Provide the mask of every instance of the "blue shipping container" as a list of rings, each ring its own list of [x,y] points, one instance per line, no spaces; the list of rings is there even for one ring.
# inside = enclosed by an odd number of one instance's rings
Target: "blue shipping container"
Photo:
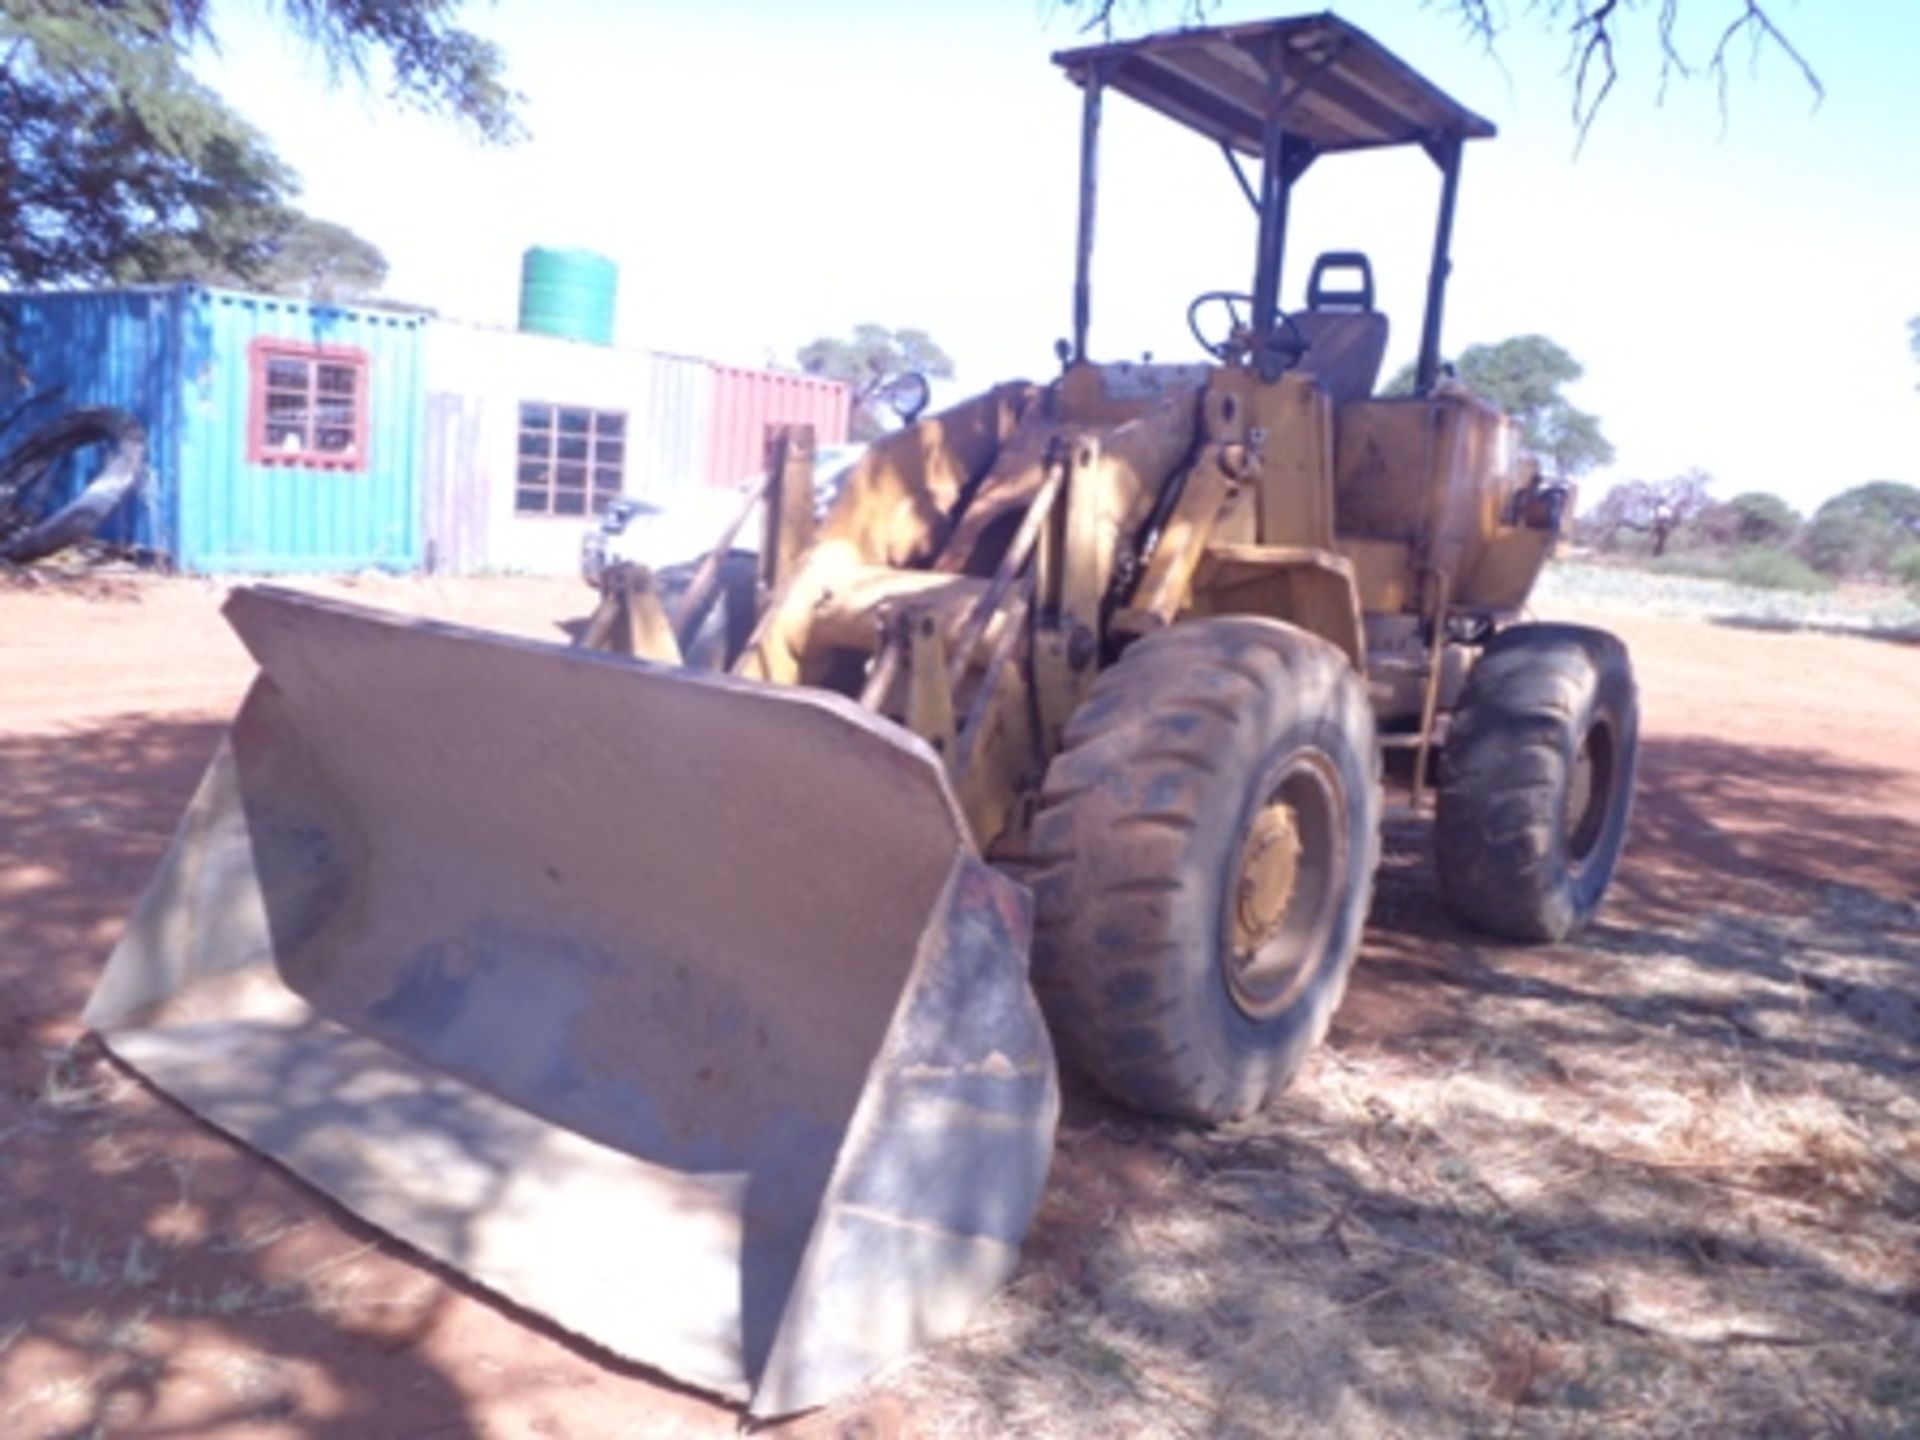
[[[133,412],[148,427],[150,472],[145,486],[108,527],[107,538],[150,550],[179,569],[195,573],[306,572],[417,568],[421,560],[422,318],[416,315],[179,286],[100,291],[0,295],[0,324],[8,360],[0,380],[0,414],[34,394],[47,397],[27,410],[9,438],[63,409],[112,404]],[[85,481],[77,470],[65,480],[70,489]]]

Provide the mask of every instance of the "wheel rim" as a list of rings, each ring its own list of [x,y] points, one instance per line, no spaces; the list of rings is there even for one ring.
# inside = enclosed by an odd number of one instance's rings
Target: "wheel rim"
[[[1287,759],[1241,837],[1227,894],[1222,969],[1230,995],[1241,1012],[1256,1020],[1271,1018],[1291,1006],[1313,978],[1337,917],[1349,843],[1344,791],[1337,769],[1328,757],[1310,750]]]
[[[1598,719],[1584,733],[1569,776],[1564,823],[1569,860],[1576,871],[1585,866],[1594,855],[1606,826],[1614,783],[1616,752],[1612,727]]]

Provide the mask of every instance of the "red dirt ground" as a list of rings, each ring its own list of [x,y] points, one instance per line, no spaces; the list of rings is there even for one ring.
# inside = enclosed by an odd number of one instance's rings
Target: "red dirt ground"
[[[576,1345],[382,1240],[81,1047],[76,1015],[246,683],[251,666],[216,614],[221,588],[187,580],[104,577],[0,588],[0,1435],[295,1436],[709,1435],[735,1432],[738,1414]],[[1908,906],[1920,893],[1920,650],[1866,639],[1767,633],[1690,621],[1604,617],[1631,645],[1643,692],[1645,746],[1635,830],[1605,926],[1614,937],[1673,932],[1707,912],[1751,914],[1787,926],[1842,893],[1863,905]],[[1385,876],[1366,950],[1331,1043],[1332,1065],[1393,1049],[1446,1061],[1475,1030],[1473,968],[1596,986],[1621,984],[1621,946],[1487,952],[1439,918],[1418,877],[1417,843],[1399,846],[1401,879]],[[1071,1106],[1049,1199],[1016,1290],[1046,1310],[1086,1286],[1101,1217],[1165,1181],[1167,1148],[1082,1098]],[[347,598],[549,638],[587,607],[578,583],[502,580],[455,582],[366,580],[312,586]],[[795,1436],[987,1433],[994,1421],[940,1406],[914,1376],[771,1432]],[[1175,1395],[1183,1430],[1207,1431],[1206,1411]],[[1321,1067],[1302,1082],[1309,1101],[1333,1083]],[[974,1363],[964,1347],[926,1371]],[[1571,1040],[1552,1063],[1579,1070]]]

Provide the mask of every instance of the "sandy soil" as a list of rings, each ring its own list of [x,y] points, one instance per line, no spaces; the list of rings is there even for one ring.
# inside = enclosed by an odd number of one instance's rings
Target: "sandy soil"
[[[1920,649],[1862,639],[1767,633],[1693,621],[1618,616],[1642,680],[1645,738],[1636,827],[1613,900],[1581,943],[1542,951],[1491,945],[1454,925],[1433,901],[1419,825],[1395,826],[1364,956],[1330,1042],[1276,1114],[1210,1137],[1140,1122],[1071,1088],[1054,1177],[1019,1276],[970,1336],[887,1374],[865,1395],[777,1430],[795,1436],[926,1434],[1909,1434],[1920,1432],[1920,699]],[[109,576],[0,590],[0,1435],[711,1435],[735,1431],[735,1413],[581,1348],[390,1245],[79,1046],[75,1016],[251,671],[218,617],[216,585]],[[574,581],[364,581],[314,589],[551,639],[587,598]]]

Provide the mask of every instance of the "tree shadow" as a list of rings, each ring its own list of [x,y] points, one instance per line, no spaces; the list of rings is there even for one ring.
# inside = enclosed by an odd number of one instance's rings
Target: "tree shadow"
[[[1304,1434],[1903,1433],[1920,1423],[1920,1389],[1902,1378],[1920,1333],[1920,1165],[1909,1116],[1920,1077],[1920,833],[1904,772],[1842,763],[1805,749],[1656,736],[1645,739],[1636,818],[1616,887],[1593,928],[1563,947],[1495,943],[1452,917],[1436,895],[1425,822],[1390,825],[1366,944],[1326,1047],[1273,1113],[1208,1135],[1142,1121],[1073,1088],[1046,1202],[1013,1291],[980,1333],[907,1376],[906,1387],[966,1429],[1018,1431],[1036,1414],[1076,1416],[1060,1433]]]
[[[0,737],[0,1172],[0,1433],[201,1435],[274,1424],[327,1440],[374,1435],[478,1436],[508,1418],[562,1432],[587,1387],[619,1391],[630,1413],[668,1415],[691,1430],[728,1431],[735,1417],[650,1370],[612,1357],[511,1306],[359,1222],[286,1172],[240,1147],[112,1062],[79,1034],[78,1013],[226,728],[218,722],[129,716],[52,735]],[[257,1078],[266,1102],[291,1079],[265,1070]],[[512,1157],[476,1155],[504,1178]]]
[[[1894,1116],[1920,1076],[1920,917],[1913,905],[1920,827],[1890,792],[1907,777],[1800,749],[1656,736],[1645,741],[1638,813],[1614,897],[1576,944],[1540,949],[1495,945],[1452,919],[1434,895],[1424,824],[1392,826],[1365,951],[1326,1051],[1271,1116],[1209,1136],[1141,1121],[1072,1086],[1048,1194],[1014,1285],[971,1335],[887,1382],[961,1431],[1081,1433],[1557,1433],[1612,1428],[1808,1434],[1920,1425],[1920,1391],[1899,1378],[1920,1343],[1920,1266],[1920,1192]],[[71,1043],[84,996],[223,731],[215,723],[130,718],[50,737],[0,740],[0,1431],[203,1434],[278,1423],[318,1437],[477,1434],[501,1412],[566,1429],[582,1395],[618,1395],[607,1430],[667,1407],[689,1427],[734,1419],[547,1327],[397,1247]]]
[[[1892,626],[1856,626],[1815,620],[1739,615],[1715,615],[1707,617],[1708,623],[1729,628],[1772,633],[1810,633],[1883,642],[1910,647],[1920,646],[1920,624],[1907,624]]]
[[[1743,1029],[1763,1052],[1773,1042],[1793,1061],[1825,1057],[1892,1074],[1908,1074],[1920,1043],[1920,1023],[1913,1016],[1920,964],[1920,824],[1880,795],[1912,780],[1901,771],[1846,763],[1804,748],[1747,746],[1699,736],[1643,740],[1633,820],[1620,870],[1594,924],[1567,947],[1520,947],[1482,935],[1448,912],[1437,895],[1425,823],[1402,821],[1389,825],[1365,950],[1334,1033],[1367,1043],[1434,1044],[1443,1058],[1469,1029],[1474,998],[1528,996],[1558,1002],[1569,1022],[1584,1010],[1677,1027],[1677,1040]],[[1810,1047],[1802,1040],[1770,1042],[1757,1027],[1769,1012],[1804,1012],[1807,991],[1850,1016],[1882,1019],[1878,1031],[1839,1048]],[[1650,956],[1674,959],[1727,980],[1691,993],[1684,987],[1650,992],[1628,972]]]

